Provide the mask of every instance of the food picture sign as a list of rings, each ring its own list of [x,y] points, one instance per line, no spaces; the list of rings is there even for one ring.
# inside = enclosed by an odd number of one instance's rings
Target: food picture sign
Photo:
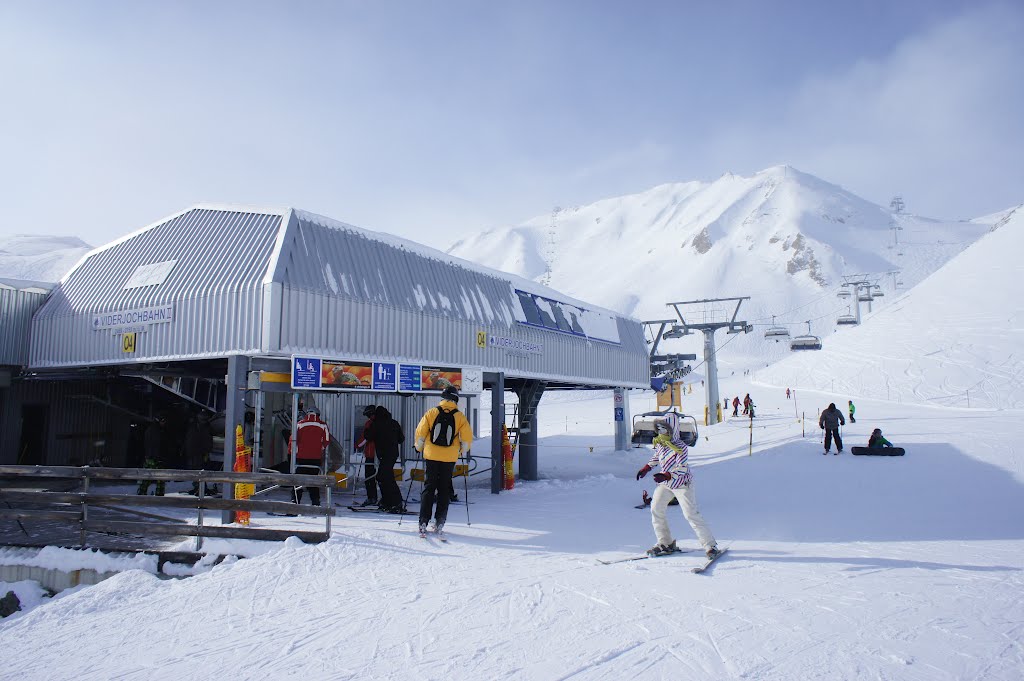
[[[333,362],[324,360],[322,364],[321,373],[322,387],[327,388],[356,389],[372,389],[373,367],[371,362]]]
[[[442,391],[446,388],[451,387],[462,390],[462,372],[461,368],[440,367],[433,367],[423,366],[421,372],[421,390],[428,391]]]

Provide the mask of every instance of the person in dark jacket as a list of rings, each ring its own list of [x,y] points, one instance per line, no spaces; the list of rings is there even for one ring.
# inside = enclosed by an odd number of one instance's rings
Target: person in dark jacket
[[[875,428],[870,436],[867,447],[874,448],[893,447],[892,443],[885,438],[882,434],[882,432],[879,428]]]
[[[376,465],[376,446],[373,440],[367,437],[367,433],[371,430],[376,412],[376,405],[366,405],[362,413],[367,419],[363,427],[362,435],[355,449],[362,451],[364,458],[365,487],[368,498],[360,506],[364,507],[378,504],[378,484],[382,478]]]
[[[828,454],[831,447],[831,443],[834,437],[837,450],[836,455],[842,452],[843,446],[839,429],[840,425],[845,425],[845,419],[834,403],[831,403],[827,409],[823,411],[819,419],[819,427],[824,429],[824,445],[825,449],[823,455]]]
[[[406,440],[401,426],[384,406],[377,405],[372,422],[364,431],[364,438],[374,446],[378,469],[378,485],[380,489],[380,510],[391,513],[403,513],[405,510],[400,490],[393,474],[393,470],[400,456],[400,445]]]

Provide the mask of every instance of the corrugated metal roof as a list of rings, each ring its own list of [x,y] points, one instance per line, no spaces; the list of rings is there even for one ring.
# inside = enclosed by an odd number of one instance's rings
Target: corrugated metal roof
[[[37,368],[177,360],[243,354],[321,353],[326,356],[396,358],[509,371],[510,375],[594,379],[609,385],[645,385],[648,354],[639,322],[563,295],[547,287],[453,257],[435,249],[298,210],[200,205],[165,219],[91,252],[65,277],[35,317],[30,365]],[[543,306],[570,302],[583,323],[568,333],[528,325],[517,289],[544,296]],[[174,318],[169,322],[143,326],[135,350],[127,355],[117,342],[124,320],[154,311]],[[546,352],[518,353],[501,344],[481,349],[475,335],[482,331],[547,347]],[[586,325],[603,329],[605,344],[578,335]]]

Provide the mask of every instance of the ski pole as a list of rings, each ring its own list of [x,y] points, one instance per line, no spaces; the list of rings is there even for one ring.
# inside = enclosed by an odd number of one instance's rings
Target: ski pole
[[[406,495],[403,499],[403,507],[407,510],[408,504],[408,500],[411,495],[411,490],[413,482],[413,477],[410,468],[410,475],[409,484]],[[400,515],[400,519],[398,525],[401,526],[405,513]],[[414,465],[417,460],[413,460]]]
[[[464,493],[466,508],[467,526],[471,526],[469,510],[468,485],[468,481],[470,465],[471,453],[467,450],[466,457],[466,470],[464,476]]]

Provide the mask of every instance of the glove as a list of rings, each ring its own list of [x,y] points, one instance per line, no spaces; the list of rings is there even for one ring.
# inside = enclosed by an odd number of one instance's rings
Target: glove
[[[636,479],[639,480],[645,476],[651,469],[650,465],[645,465],[638,471],[636,475]]]
[[[657,483],[665,482],[671,479],[671,473],[659,472],[654,475],[653,478]]]

